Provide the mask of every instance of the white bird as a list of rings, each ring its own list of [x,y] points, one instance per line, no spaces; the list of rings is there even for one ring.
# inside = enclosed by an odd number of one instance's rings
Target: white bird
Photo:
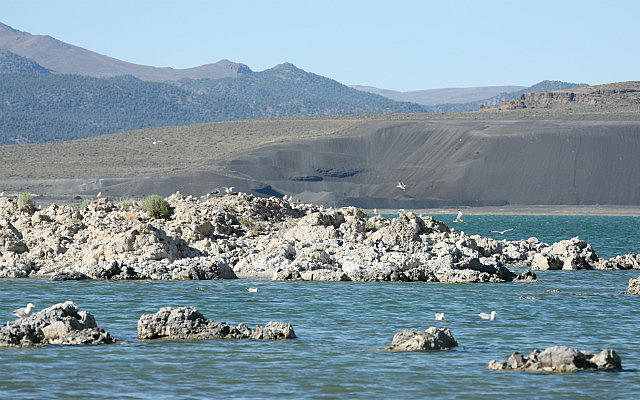
[[[402,181],[398,181],[397,183],[397,187],[401,189],[402,191],[406,191],[406,186]]]
[[[460,209],[458,209],[458,212],[456,218],[453,222],[459,223],[463,223],[462,216],[463,215]]]
[[[373,210],[373,214],[378,214],[377,208],[374,208]]]
[[[4,191],[0,193],[0,197],[4,197],[5,193]]]
[[[440,321],[446,321],[445,318],[445,314],[443,311],[442,313],[434,312],[435,318],[435,320]]]
[[[494,320],[496,315],[499,314],[495,311],[491,311],[491,313],[490,314],[484,313],[479,313],[477,314],[480,318],[488,320]]]
[[[496,230],[491,230],[490,232],[494,233],[498,233],[502,235],[507,232],[510,231],[511,231],[517,228],[517,226],[513,226],[515,227],[504,230],[500,231]]]
[[[234,192],[233,191],[234,187],[224,187],[224,190],[226,194],[230,194]]]
[[[29,304],[24,308],[20,308],[13,311],[12,315],[22,318],[26,318],[30,316],[32,312],[35,307],[35,305],[31,303],[27,303]]]
[[[258,288],[249,287],[248,289],[247,287],[247,291],[252,293],[256,293],[258,292]]]
[[[97,193],[96,197],[99,198],[103,195],[102,194],[101,191]]]

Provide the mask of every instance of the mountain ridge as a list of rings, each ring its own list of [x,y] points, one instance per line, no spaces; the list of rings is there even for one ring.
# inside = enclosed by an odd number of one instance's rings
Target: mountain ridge
[[[184,69],[176,69],[169,67],[156,67],[131,63],[100,54],[74,45],[63,42],[48,35],[33,35],[29,33],[20,31],[0,22],[0,47],[32,60],[52,71],[63,74],[74,74],[97,77],[109,77],[123,75],[132,75],[144,80],[157,81],[174,81],[187,78],[193,79],[234,77],[246,73],[253,72],[247,65],[223,59],[217,62]]]

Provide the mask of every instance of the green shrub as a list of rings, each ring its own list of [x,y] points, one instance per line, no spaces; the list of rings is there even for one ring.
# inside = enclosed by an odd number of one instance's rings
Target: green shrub
[[[174,210],[165,199],[158,195],[149,195],[144,201],[141,208],[149,214],[153,218],[159,218],[168,219],[173,215]]]
[[[91,203],[91,200],[87,199],[86,199],[79,203],[76,203],[70,205],[70,206],[75,209],[79,211],[85,210]]]
[[[18,204],[20,211],[31,213],[35,211],[36,207],[35,201],[33,199],[31,194],[27,192],[21,192],[18,198]]]
[[[240,218],[238,222],[246,228],[246,229],[251,231],[255,233],[257,233],[263,230],[264,230],[264,225],[260,223],[255,222],[250,219],[244,218]]]
[[[81,222],[81,220],[77,218],[74,218],[70,219],[70,222],[74,224],[82,223]]]
[[[380,227],[380,225],[371,221],[367,221],[366,224],[365,228],[368,230],[378,230]]]
[[[130,209],[134,208],[135,204],[135,202],[133,199],[129,199],[124,201],[119,204],[119,208],[124,211],[130,210]]]

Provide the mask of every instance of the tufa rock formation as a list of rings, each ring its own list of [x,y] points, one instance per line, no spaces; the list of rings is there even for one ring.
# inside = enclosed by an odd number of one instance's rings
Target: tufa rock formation
[[[430,327],[424,331],[420,331],[404,330],[396,334],[393,338],[391,346],[383,348],[384,350],[397,351],[418,351],[441,350],[446,350],[458,345],[457,341],[453,338],[449,328],[444,328]]]
[[[268,340],[291,339],[296,338],[292,325],[279,322],[270,321],[266,326],[257,326],[254,330],[242,323],[235,327],[223,322],[215,322],[209,319],[205,319],[194,307],[181,307],[177,308],[165,307],[153,314],[143,314],[138,321],[138,339],[145,339],[253,339]]]
[[[0,347],[9,347],[34,346],[49,344],[60,344],[64,345],[81,344],[106,344],[115,343],[116,339],[112,338],[109,333],[98,327],[92,314],[85,311],[80,311],[75,303],[68,301],[63,303],[59,303],[33,314],[28,317],[8,322],[0,328]]]
[[[587,351],[581,351],[564,346],[554,346],[541,351],[536,349],[528,356],[523,356],[520,352],[515,352],[509,357],[508,361],[500,361],[492,360],[489,364],[487,368],[497,370],[518,370],[540,372],[555,372],[559,373],[570,372],[574,372],[582,370],[622,370],[620,358],[614,350],[609,349],[603,350],[597,355]]]
[[[533,238],[516,241],[497,240],[459,232],[428,216],[422,217],[409,212],[392,219],[366,215],[362,210],[352,207],[330,209],[310,204],[297,204],[275,198],[262,198],[244,194],[231,194],[200,199],[175,193],[166,200],[175,211],[170,219],[152,218],[139,208],[126,203],[117,205],[104,198],[96,199],[81,210],[68,206],[55,204],[32,213],[20,209],[18,202],[12,198],[0,197],[0,278],[45,278],[55,280],[82,279],[113,279],[200,280],[204,279],[265,278],[286,280],[472,282],[506,282],[516,280],[536,280],[531,270],[519,276],[509,270],[507,266],[530,266],[534,269],[595,269],[638,267],[637,259],[630,254],[623,260],[602,260],[589,245],[576,237],[550,245]]]

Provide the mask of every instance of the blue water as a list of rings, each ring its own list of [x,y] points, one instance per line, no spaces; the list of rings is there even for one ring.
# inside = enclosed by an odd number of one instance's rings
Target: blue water
[[[261,280],[200,281],[99,281],[55,282],[39,280],[0,280],[0,318],[12,319],[10,311],[32,301],[40,308],[71,299],[95,316],[98,324],[120,340],[120,344],[97,346],[48,346],[37,348],[0,348],[0,399],[60,399],[103,398],[107,399],[298,398],[436,398],[491,399],[499,398],[616,399],[636,398],[640,387],[640,340],[638,336],[640,296],[621,295],[631,277],[638,277],[639,271],[539,271],[539,283],[457,284],[334,282],[288,282]],[[607,257],[638,250],[638,218],[619,217],[468,216],[459,228],[470,234],[509,226],[516,220],[522,239],[532,235],[549,242],[577,235],[591,243],[598,253]],[[136,326],[140,315],[157,311],[161,306],[196,306],[205,317],[234,324],[244,322],[251,326],[277,320],[292,323],[299,339],[284,341],[137,341]],[[621,356],[624,372],[585,372],[559,375],[486,370],[489,360],[507,358],[513,351],[528,352],[554,345],[565,345],[591,351],[612,348]],[[449,327],[460,346],[449,351],[422,353],[395,353],[378,350],[389,345],[394,334],[404,329],[424,329],[432,325]],[[495,321],[480,320],[474,313],[495,310],[500,314]],[[433,311],[446,311],[448,322],[433,321]],[[259,293],[247,293],[246,287],[259,287]],[[535,296],[537,300],[522,300],[519,296]],[[573,296],[571,292],[590,295]]]

